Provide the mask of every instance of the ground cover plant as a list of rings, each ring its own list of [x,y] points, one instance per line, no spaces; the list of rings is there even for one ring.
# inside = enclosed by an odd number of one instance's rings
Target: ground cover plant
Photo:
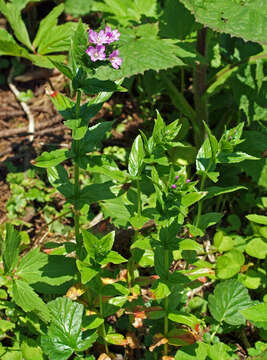
[[[79,359],[96,360],[122,359],[171,360],[265,359],[267,352],[267,297],[266,293],[267,243],[266,83],[266,57],[267,5],[258,0],[164,0],[104,0],[51,2],[14,0],[0,0],[0,7],[6,26],[0,29],[0,50],[5,70],[13,74],[21,65],[34,71],[33,66],[55,68],[61,84],[56,86],[50,71],[47,82],[37,84],[45,89],[41,95],[63,123],[63,134],[53,142],[40,140],[38,132],[21,131],[23,146],[27,148],[20,163],[22,147],[14,146],[17,158],[7,158],[3,151],[3,194],[8,191],[3,220],[0,226],[1,283],[0,294],[0,358],[4,360],[42,359],[57,360]],[[18,87],[24,102],[37,95],[32,76],[30,82]],[[21,129],[9,129],[0,136],[19,134]],[[21,73],[16,80],[24,79]]]

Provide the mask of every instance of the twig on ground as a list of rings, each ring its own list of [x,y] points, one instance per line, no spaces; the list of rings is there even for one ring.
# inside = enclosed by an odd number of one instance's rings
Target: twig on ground
[[[31,142],[33,141],[35,128],[34,118],[29,107],[26,102],[19,100],[19,98],[20,92],[12,82],[13,68],[12,68],[9,74],[8,79],[8,83],[9,87],[16,97],[18,101],[19,101],[22,108],[26,114],[28,118],[29,123],[28,128],[28,132],[32,135],[29,135],[29,141]]]

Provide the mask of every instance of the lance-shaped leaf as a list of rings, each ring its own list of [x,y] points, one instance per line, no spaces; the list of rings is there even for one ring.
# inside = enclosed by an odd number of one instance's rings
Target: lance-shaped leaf
[[[28,57],[29,53],[26,49],[18,45],[17,43],[11,35],[4,29],[0,28],[0,55],[8,55],[22,57]]]
[[[82,321],[84,309],[83,305],[72,301],[66,297],[64,298],[58,298],[48,304],[50,312],[51,312],[52,320],[51,324],[46,335],[43,335],[41,339],[42,348],[48,356],[50,360],[66,360],[71,356],[73,352],[78,352],[86,350],[94,343],[98,336],[96,332],[90,333],[82,333]]]
[[[5,273],[12,271],[16,265],[18,261],[19,255],[19,247],[21,240],[20,233],[16,230],[14,229],[13,225],[7,223],[6,226],[6,236],[4,241],[2,250],[3,256],[3,260]]]
[[[134,177],[138,176],[141,172],[144,159],[145,155],[142,139],[141,135],[138,135],[134,141],[129,158],[128,169],[130,175]]]
[[[45,168],[53,167],[59,164],[70,157],[70,153],[68,149],[60,149],[49,152],[44,152],[38,157],[37,157],[33,163],[35,166]]]
[[[235,279],[231,280],[228,280],[220,283],[215,287],[214,294],[210,294],[208,298],[209,305],[209,309],[214,319],[221,323],[224,321],[228,324],[233,325],[240,325],[245,323],[245,319],[239,311],[245,309],[251,305],[251,300],[247,289],[240,282]]]

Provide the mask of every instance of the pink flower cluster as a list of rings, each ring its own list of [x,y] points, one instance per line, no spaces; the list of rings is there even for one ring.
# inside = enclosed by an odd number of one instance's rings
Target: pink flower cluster
[[[112,31],[110,26],[106,26],[104,30],[100,30],[99,32],[93,31],[91,28],[89,31],[89,42],[95,44],[95,46],[89,46],[86,52],[90,57],[93,62],[100,60],[106,60],[106,48],[104,44],[110,44],[114,42],[119,40],[120,34],[118,30],[116,29]],[[112,65],[115,69],[119,69],[122,62],[122,60],[119,56],[119,50],[113,50],[108,57]]]

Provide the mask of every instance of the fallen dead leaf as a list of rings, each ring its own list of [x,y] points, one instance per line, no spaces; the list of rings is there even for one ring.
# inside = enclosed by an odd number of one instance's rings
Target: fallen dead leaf
[[[138,340],[134,332],[127,332],[126,337],[128,344],[128,345],[131,349],[135,349],[139,348],[140,345]]]
[[[168,339],[163,335],[160,333],[159,333],[155,335],[153,340],[153,346],[152,344],[149,348],[149,351],[152,352],[155,348],[165,344],[168,343]]]
[[[82,284],[79,283],[74,285],[67,291],[66,296],[67,297],[73,300],[78,300],[76,299],[85,293],[85,290]]]

